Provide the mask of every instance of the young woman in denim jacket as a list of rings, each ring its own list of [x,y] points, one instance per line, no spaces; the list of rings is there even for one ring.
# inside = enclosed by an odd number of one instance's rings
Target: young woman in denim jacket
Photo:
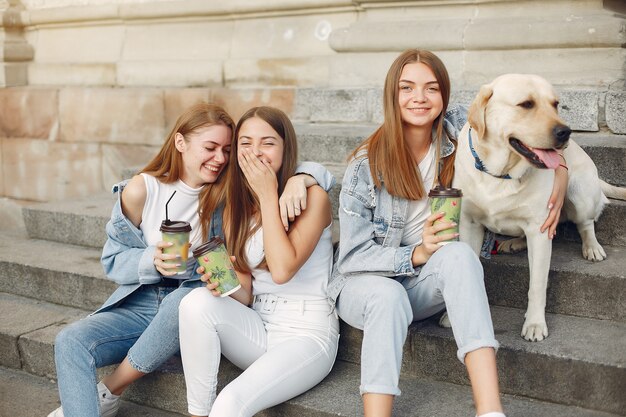
[[[480,262],[468,245],[458,242],[440,243],[457,236],[450,233],[439,236],[434,234],[452,227],[451,223],[432,224],[443,214],[430,214],[427,194],[438,176],[442,185],[450,186],[453,176],[455,147],[453,141],[467,118],[462,108],[448,108],[450,82],[444,64],[429,51],[407,50],[395,60],[387,75],[384,90],[384,124],[355,150],[344,177],[340,198],[340,237],[336,263],[329,289],[329,297],[334,300],[340,317],[347,323],[364,331],[361,359],[361,387],[365,416],[391,416],[394,396],[401,394],[398,387],[403,347],[411,321],[424,319],[447,309],[457,346],[457,357],[467,368],[478,415],[502,416],[495,353],[499,343],[495,340]],[[557,180],[551,199],[556,207],[542,228],[557,227],[559,209],[562,204],[567,177]]]
[[[189,411],[193,416],[230,417],[250,417],[262,410],[283,402],[312,388],[330,372],[337,352],[339,325],[327,298],[326,289],[331,272],[333,255],[331,231],[332,219],[331,205],[327,194],[319,187],[309,187],[306,211],[285,231],[279,217],[278,196],[295,167],[297,155],[295,132],[287,116],[275,108],[259,107],[248,110],[238,123],[234,149],[239,160],[228,168],[228,193],[224,215],[227,244],[242,286],[239,290],[227,297],[219,297],[215,283],[209,283],[208,287],[193,290],[180,304],[180,344],[186,384]],[[216,395],[217,381],[220,353],[245,371]]]
[[[196,263],[191,258],[186,273],[178,275],[170,270],[177,265],[164,263],[176,255],[164,255],[162,250],[168,243],[160,241],[159,223],[165,218],[164,202],[175,190],[176,194],[168,206],[170,219],[188,221],[193,227],[191,238],[192,248],[201,242],[204,236],[222,235],[222,202],[225,189],[221,174],[228,164],[234,124],[230,116],[219,106],[202,103],[193,106],[180,116],[158,155],[126,185],[126,181],[113,188],[119,195],[106,228],[108,239],[103,249],[102,262],[107,277],[120,285],[103,306],[90,316],[66,327],[58,334],[55,343],[55,355],[58,383],[62,406],[51,413],[48,417],[111,417],[117,414],[120,395],[133,381],[154,370],[179,350],[178,333],[178,307],[180,300],[194,288],[205,285],[195,271]],[[293,178],[290,191],[284,194],[281,206],[284,217],[293,216],[294,209],[299,209],[302,202],[293,196],[307,195],[304,186],[316,183],[314,178],[304,175]],[[309,163],[299,169],[312,175],[328,189],[335,179],[321,165]],[[121,362],[115,371],[97,384],[96,368]],[[204,210],[198,212],[199,197]]]

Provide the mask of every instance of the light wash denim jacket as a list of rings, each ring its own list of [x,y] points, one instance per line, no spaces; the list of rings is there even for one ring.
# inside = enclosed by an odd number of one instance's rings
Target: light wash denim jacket
[[[159,283],[162,278],[153,263],[153,257],[156,247],[147,245],[143,237],[142,231],[134,225],[123,213],[121,209],[121,192],[129,181],[125,180],[113,186],[113,192],[117,193],[118,198],[113,208],[111,218],[106,226],[107,240],[104,246],[101,261],[106,277],[120,285],[116,290],[94,314],[109,309],[122,301],[142,285]],[[298,165],[296,173],[305,173],[314,177],[320,186],[328,192],[335,183],[335,178],[326,168],[316,162],[303,162]],[[219,207],[212,215],[208,239],[218,235],[223,237],[222,224],[223,207]],[[180,285],[192,287],[201,285],[200,275],[195,272],[197,266],[194,258],[189,258],[187,272],[188,278]]]
[[[349,163],[344,176],[340,196],[339,218],[340,222],[340,238],[338,247],[335,253],[335,263],[328,287],[328,296],[335,303],[347,280],[356,275],[363,274],[372,274],[388,277],[417,276],[421,268],[412,266],[411,256],[415,246],[400,246],[407,215],[408,200],[390,195],[384,186],[376,189],[370,170],[368,155],[364,151]],[[467,120],[467,110],[460,106],[450,106],[444,117],[444,133],[441,145],[442,158],[455,152],[455,145],[450,139],[457,140],[458,134]]]

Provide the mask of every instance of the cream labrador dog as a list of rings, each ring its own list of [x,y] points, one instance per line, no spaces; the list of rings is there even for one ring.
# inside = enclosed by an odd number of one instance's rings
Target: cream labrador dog
[[[563,161],[557,151],[561,149],[568,166],[569,180],[561,220],[569,220],[575,223],[581,236],[583,257],[592,261],[602,261],[607,255],[595,237],[594,222],[600,216],[608,197],[626,199],[626,189],[614,187],[599,179],[596,168],[590,157],[570,137],[571,130],[557,115],[558,97],[552,86],[544,79],[535,75],[507,74],[482,87],[469,109],[468,122],[460,133],[455,166],[456,172],[453,185],[463,191],[462,213],[460,223],[460,237],[479,254],[485,227],[494,232],[518,238],[506,242],[500,251],[522,250],[527,246],[530,271],[530,279],[527,309],[521,335],[529,341],[540,341],[548,336],[545,314],[546,294],[552,247],[548,232],[540,233],[540,227],[548,216],[547,204],[553,188],[554,171]]]

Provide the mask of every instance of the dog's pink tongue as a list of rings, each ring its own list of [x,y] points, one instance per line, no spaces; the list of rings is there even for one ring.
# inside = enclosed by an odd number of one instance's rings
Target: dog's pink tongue
[[[533,151],[546,166],[547,168],[551,169],[555,169],[559,166],[560,162],[560,158],[557,152],[553,150],[549,150],[533,148]]]

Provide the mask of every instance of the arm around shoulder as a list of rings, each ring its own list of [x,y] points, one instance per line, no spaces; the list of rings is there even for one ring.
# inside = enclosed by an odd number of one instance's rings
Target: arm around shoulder
[[[329,171],[322,165],[318,163],[310,161],[306,161],[298,164],[296,170],[296,174],[306,174],[312,177],[316,182],[319,185],[327,192],[331,190],[335,183],[335,178],[333,174]]]

